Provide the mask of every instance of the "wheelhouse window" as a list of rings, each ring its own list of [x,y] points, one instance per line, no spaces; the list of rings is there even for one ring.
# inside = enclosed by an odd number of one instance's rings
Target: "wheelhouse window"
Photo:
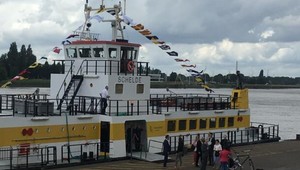
[[[233,127],[234,125],[234,117],[228,117],[227,123],[228,127]]]
[[[123,84],[116,84],[115,87],[115,93],[118,94],[122,94],[123,92]]]
[[[199,122],[200,124],[200,129],[206,129],[207,125],[207,119],[206,118],[202,118],[202,120],[201,118]]]
[[[103,48],[93,48],[93,51],[94,57],[98,58],[101,57],[99,58],[104,58],[104,52]]]
[[[78,51],[79,49],[79,54],[81,58],[90,58],[91,56],[91,49],[89,48],[79,48]]]
[[[219,117],[219,128],[224,128],[225,126],[226,118],[225,117],[221,117],[220,119]]]
[[[67,55],[69,58],[77,58],[77,49],[75,48],[68,48],[66,49]]]
[[[167,131],[171,132],[169,131],[175,131],[176,129],[176,120],[169,120],[167,124]]]
[[[189,120],[189,129],[192,130],[196,129],[197,124],[197,120],[196,119],[193,119]]]
[[[139,94],[143,94],[144,92],[144,84],[137,84],[137,86],[136,93]]]
[[[209,128],[216,128],[216,118],[210,118],[209,121]]]
[[[109,48],[109,58],[117,58],[117,49],[115,48]]]
[[[186,130],[186,120],[179,120],[179,130]]]

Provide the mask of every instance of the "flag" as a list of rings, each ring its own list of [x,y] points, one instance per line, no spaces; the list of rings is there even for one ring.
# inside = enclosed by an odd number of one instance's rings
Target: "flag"
[[[195,65],[191,64],[193,65],[187,65],[183,64],[180,66],[185,67],[194,67],[195,69],[196,65],[194,64]]]
[[[186,59],[175,58],[175,61],[178,62],[186,62],[190,60]]]
[[[5,88],[12,84],[12,83],[13,82],[9,81],[7,82],[1,86],[1,88]]]
[[[25,69],[19,73],[18,76],[21,76],[25,74],[30,73],[27,69]]]
[[[211,89],[211,88],[204,84],[205,85],[201,85],[205,90],[211,93],[215,92]]]
[[[188,72],[191,72],[199,74],[200,72],[197,71],[192,69],[187,69]],[[201,71],[201,73],[202,73],[202,72]]]
[[[39,59],[40,60],[44,59],[47,60],[47,59],[48,58],[44,56]]]
[[[143,28],[145,27],[141,24],[137,24],[137,25],[130,26],[133,28],[138,31],[141,30],[145,29]]]
[[[67,44],[71,44],[71,41],[67,40],[65,40],[61,42],[63,43],[61,44],[65,45],[67,42]]]
[[[133,19],[129,18],[129,17],[124,15],[123,18],[124,23],[128,25],[131,25],[133,23]]]
[[[89,20],[95,19],[96,20],[99,22],[101,22],[105,19],[104,18],[98,15],[95,15],[91,17],[90,16]]]
[[[15,77],[11,79],[11,81],[22,80],[27,79],[21,76],[15,76]]]
[[[71,34],[65,39],[73,38],[80,35],[76,34]]]
[[[116,13],[114,9],[110,10],[107,10],[108,13],[112,15],[115,15]]]
[[[159,47],[163,50],[170,50],[171,49],[169,45],[160,45]]]
[[[62,48],[56,47],[54,47],[52,51],[55,53],[59,54],[61,49]]]
[[[169,54],[171,56],[178,56],[178,53],[174,51],[170,51],[172,52],[167,52],[167,54]]]
[[[201,77],[197,77],[196,76],[195,81],[203,83],[204,81]]]
[[[29,68],[35,68],[39,66],[40,65],[42,65],[36,61],[37,62],[35,62],[28,67]]]
[[[159,41],[155,39],[154,40],[150,40],[155,44],[164,44],[165,42],[163,41]]]
[[[160,39],[156,36],[152,35],[147,35],[146,38],[148,38],[150,40],[157,40]]]
[[[141,33],[143,35],[151,35],[151,32],[147,29],[143,30],[138,32]]]

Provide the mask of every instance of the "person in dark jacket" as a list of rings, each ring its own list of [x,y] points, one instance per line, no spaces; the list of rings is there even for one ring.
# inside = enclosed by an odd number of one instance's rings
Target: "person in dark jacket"
[[[183,150],[184,152],[183,148],[184,150],[184,142],[182,136],[183,135],[180,135],[178,140],[178,144],[176,154],[175,168],[179,167],[176,165],[178,165],[178,161],[180,162],[180,166],[182,166],[182,157],[184,153]]]
[[[164,161],[163,166],[166,167],[168,159],[168,156],[171,149],[169,142],[169,135],[167,135],[166,134],[165,139],[163,143],[163,149]]]
[[[196,147],[197,147],[197,154],[196,163],[195,164],[197,165],[194,165],[198,167],[199,165],[199,159],[201,163],[202,158],[201,157],[201,147],[202,143],[201,145],[200,135],[198,133],[198,139]]]
[[[208,157],[209,153],[208,139],[206,139],[202,138],[201,141],[202,142],[201,149],[201,154],[202,158],[201,162],[201,166],[200,170],[206,170],[207,162]]]
[[[208,139],[209,153],[208,157],[209,165],[212,166],[214,165],[214,155],[213,157],[214,149],[213,151],[215,143],[215,139],[212,133],[209,133],[208,135]]]

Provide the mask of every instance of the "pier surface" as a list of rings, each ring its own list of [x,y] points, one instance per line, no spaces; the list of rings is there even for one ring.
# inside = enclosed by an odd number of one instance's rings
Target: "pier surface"
[[[260,170],[293,170],[300,169],[300,140],[289,140],[285,141],[271,143],[267,143],[252,145],[233,147],[233,152],[238,152],[242,153],[242,151],[251,149],[250,155],[255,165],[255,169]],[[154,170],[175,169],[175,154],[170,154],[172,160],[168,162],[166,169],[163,167],[163,163],[153,163],[137,160],[124,160],[93,164],[70,167],[59,168],[57,169],[78,170],[101,170],[99,169],[108,170]],[[193,159],[192,152],[188,152],[183,158],[183,166],[179,167],[178,169],[186,170],[199,169],[201,168],[193,166]],[[207,166],[206,170],[213,170],[213,166]],[[247,161],[244,168],[245,170],[249,169]]]

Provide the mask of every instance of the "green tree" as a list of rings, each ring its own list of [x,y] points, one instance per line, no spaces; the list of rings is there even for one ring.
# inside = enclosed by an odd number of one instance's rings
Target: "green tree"
[[[176,72],[172,72],[169,77],[169,81],[176,81],[177,75],[177,73]]]

